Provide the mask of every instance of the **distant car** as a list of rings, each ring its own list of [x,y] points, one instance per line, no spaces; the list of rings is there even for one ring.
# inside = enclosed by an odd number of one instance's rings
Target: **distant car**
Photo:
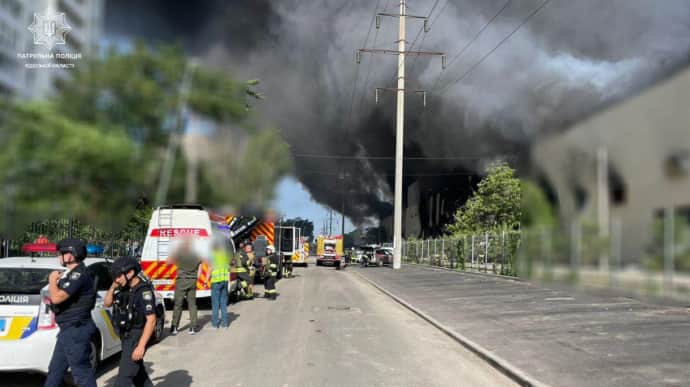
[[[378,265],[388,265],[392,264],[393,260],[393,254],[392,249],[388,248],[379,248],[381,249],[376,249],[375,253]]]
[[[59,329],[55,321],[55,316],[49,307],[51,302],[48,293],[48,275],[55,270],[65,270],[54,257],[15,257],[0,259],[0,371],[26,371],[47,373],[49,364],[56,342]],[[105,294],[112,284],[111,269],[111,261],[104,258],[87,258],[84,262],[96,281],[97,295],[96,303],[91,315],[98,329],[91,342],[92,354],[90,361],[95,368],[100,361],[121,352],[120,339],[112,323],[112,308],[107,308],[103,305]],[[165,309],[162,297],[156,294],[156,308],[157,322],[152,341],[158,342],[163,336]]]
[[[382,264],[378,261],[376,253],[377,247],[375,246],[363,246],[362,248],[361,246],[362,253],[359,260],[359,263],[362,263],[364,256],[368,257],[368,265],[376,265],[380,266]]]
[[[352,263],[358,263],[362,260],[361,259],[363,253],[362,250],[358,249],[355,249],[351,259],[352,261]]]

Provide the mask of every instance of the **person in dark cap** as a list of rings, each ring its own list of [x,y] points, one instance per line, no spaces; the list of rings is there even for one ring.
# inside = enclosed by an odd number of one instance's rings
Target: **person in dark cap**
[[[57,247],[60,264],[68,270],[62,271],[53,271],[49,276],[49,295],[56,322],[60,330],[57,337],[57,342],[49,366],[49,370],[45,384],[46,387],[61,387],[66,370],[70,368],[73,377],[79,386],[96,387],[95,373],[90,362],[91,352],[90,342],[97,329],[91,317],[91,312],[95,304],[96,296],[96,290],[94,280],[83,262],[87,255],[86,242],[80,239],[66,239],[59,242]]]
[[[150,387],[154,386],[147,373],[143,360],[146,350],[146,346],[154,332],[156,321],[155,294],[151,282],[141,274],[141,267],[138,261],[132,257],[125,256],[117,259],[111,267],[113,279],[113,283],[106,295],[104,301],[104,307],[113,307],[113,321],[121,339],[122,350],[117,378],[116,387],[129,387],[133,385],[137,387]]]

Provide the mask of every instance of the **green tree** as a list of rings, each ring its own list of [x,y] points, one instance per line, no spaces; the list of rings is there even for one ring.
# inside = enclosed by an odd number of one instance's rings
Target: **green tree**
[[[88,122],[106,130],[113,128],[123,128],[138,142],[148,145],[152,144],[163,145],[167,143],[168,134],[177,127],[183,80],[186,71],[192,72],[187,102],[191,110],[219,122],[236,122],[246,120],[249,116],[247,105],[248,98],[262,98],[252,89],[259,81],[253,80],[243,83],[236,82],[224,73],[197,65],[190,64],[179,46],[162,46],[156,49],[150,49],[138,42],[131,51],[122,53],[111,49],[104,58],[90,62],[75,71],[72,76],[58,83],[55,101],[59,111],[76,120]]]
[[[519,228],[521,215],[521,187],[519,179],[514,176],[514,171],[506,162],[500,162],[490,165],[487,169],[487,174],[478,185],[477,190],[457,212],[454,217],[454,223],[448,226],[448,231],[455,234]]]
[[[265,129],[260,131],[249,140],[240,165],[233,172],[232,177],[240,180],[240,184],[233,187],[233,193],[238,195],[236,202],[252,203],[257,206],[262,207],[269,203],[273,198],[275,186],[282,176],[289,172],[292,166],[289,145],[281,139],[278,129]]]
[[[690,222],[683,217],[675,216],[673,228],[674,232],[673,238],[674,250],[673,264],[674,269],[683,272],[690,272]],[[664,266],[665,250],[669,246],[665,246],[666,242],[665,221],[663,217],[657,217],[654,221],[652,227],[652,240],[647,249],[643,263],[649,270],[663,270]]]
[[[282,225],[289,226],[293,226],[298,227],[302,229],[302,236],[306,237],[309,240],[313,240],[314,236],[314,225],[312,221],[308,219],[301,218],[300,216],[296,218],[292,218],[286,219],[282,221]]]
[[[253,122],[249,102],[264,98],[256,89],[259,80],[237,82],[224,72],[189,62],[179,46],[161,46],[153,50],[138,42],[132,50],[124,53],[112,50],[102,59],[96,60],[76,71],[73,77],[58,84],[58,94],[55,99],[60,111],[72,118],[93,124],[106,131],[124,128],[137,145],[137,153],[143,155],[139,168],[146,170],[146,184],[143,195],[151,200],[157,188],[163,157],[170,133],[181,129],[182,122],[178,121],[183,80],[187,71],[190,79],[187,106],[190,111],[217,124],[220,131],[228,124],[244,130],[240,137],[248,137],[247,142],[216,143],[214,137],[214,145],[222,150],[208,151],[214,158],[201,163],[198,172],[199,193],[198,201],[207,205],[230,205],[240,208],[248,204],[262,206],[271,200],[275,184],[290,168],[289,148],[276,129],[258,130]],[[183,152],[177,152],[167,201],[183,201],[185,193],[186,160]],[[239,158],[227,157],[228,154],[240,154]]]
[[[8,207],[12,222],[5,222],[8,229],[23,230],[27,224],[38,219],[77,218],[88,224],[97,224],[109,229],[114,229],[123,225],[133,209],[143,181],[136,159],[131,156],[135,153],[135,145],[123,130],[104,132],[93,126],[63,117],[54,107],[48,104],[34,104],[20,105],[6,102],[0,102],[4,114],[0,123],[0,137],[4,138],[3,151],[0,155],[0,185],[6,189],[0,191],[3,203],[11,203]]]
[[[521,205],[522,210],[520,223],[523,228],[538,226],[546,226],[553,227],[556,223],[556,219],[553,208],[549,202],[546,196],[539,186],[528,180],[522,180],[521,183],[522,196]]]
[[[28,223],[43,219],[78,218],[85,223],[120,233],[133,213],[137,200],[154,198],[169,135],[184,128],[179,116],[181,86],[186,69],[191,78],[187,104],[189,110],[216,123],[220,133],[231,123],[234,128],[242,128],[242,149],[229,149],[223,144],[212,144],[223,152],[199,167],[199,201],[210,206],[230,204],[241,207],[249,203],[262,205],[271,200],[275,184],[290,168],[289,148],[276,129],[257,130],[248,103],[264,97],[255,90],[258,80],[238,82],[222,72],[197,65],[191,66],[179,47],[168,46],[152,49],[138,43],[131,51],[123,53],[111,51],[104,57],[89,62],[58,83],[54,99],[42,105],[19,105],[0,100],[0,141],[3,145],[3,153],[0,157],[0,177],[3,219],[0,223],[5,229],[24,230],[24,225],[15,228],[14,221]],[[184,197],[186,168],[184,153],[178,151],[168,197],[171,201],[182,201]],[[228,153],[240,155],[236,161],[225,157]]]

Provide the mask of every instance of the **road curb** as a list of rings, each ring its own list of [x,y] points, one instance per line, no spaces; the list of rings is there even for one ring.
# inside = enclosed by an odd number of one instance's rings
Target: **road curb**
[[[357,276],[378,290],[434,326],[441,331],[466,348],[477,355],[492,366],[515,382],[522,386],[529,387],[547,387],[549,386],[538,381],[523,371],[515,367],[508,362],[497,355],[443,324],[389,291],[374,281],[356,272],[352,272]]]
[[[455,273],[458,274],[466,274],[480,276],[484,276],[494,278],[498,278],[520,282],[527,282],[526,280],[518,277],[509,276],[490,273],[485,273],[469,271],[459,271],[454,269],[437,266],[425,264],[409,263],[403,263],[406,265],[413,267],[418,267],[426,269],[437,269]]]

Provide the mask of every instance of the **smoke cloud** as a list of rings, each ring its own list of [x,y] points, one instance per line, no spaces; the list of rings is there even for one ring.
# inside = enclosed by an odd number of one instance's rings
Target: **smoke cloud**
[[[431,16],[432,30],[417,39],[415,49],[447,52],[452,66],[441,72],[440,58],[408,58],[407,88],[429,90],[426,108],[418,95],[407,94],[405,149],[407,156],[434,158],[406,160],[406,182],[463,178],[451,174],[478,173],[483,160],[510,156],[519,169],[526,167],[529,145],[541,134],[562,130],[588,114],[617,101],[686,64],[690,50],[690,3],[685,0],[608,0],[552,1],[460,82],[453,83],[523,21],[542,0],[513,0],[461,57],[453,58],[504,4],[506,0],[441,0]],[[391,214],[394,163],[394,157],[395,115],[395,95],[383,93],[377,105],[374,100],[374,87],[395,87],[396,57],[364,55],[360,65],[355,64],[355,49],[374,46],[395,49],[398,20],[384,17],[381,29],[368,34],[376,2],[371,0],[276,1],[254,0],[228,3],[223,1],[166,4],[169,10],[156,18],[164,26],[173,26],[186,18],[185,8],[195,7],[195,20],[181,36],[192,52],[203,57],[211,64],[244,78],[259,78],[267,98],[262,107],[266,120],[280,127],[295,156],[296,174],[316,200],[338,209],[346,196],[346,213],[355,222]],[[408,13],[426,16],[436,0],[410,0]],[[379,0],[379,11],[397,12],[397,1]],[[408,21],[408,41],[413,41],[422,23]],[[111,33],[119,34],[117,21],[110,26]]]

